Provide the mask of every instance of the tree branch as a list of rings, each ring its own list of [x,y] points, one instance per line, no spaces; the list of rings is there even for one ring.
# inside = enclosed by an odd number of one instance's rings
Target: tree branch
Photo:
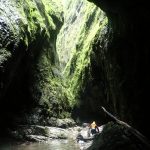
[[[127,128],[128,130],[129,128],[129,131],[133,134],[144,144],[150,149],[150,144],[146,137],[139,132],[139,131],[132,127],[128,124],[120,120],[109,112],[103,107],[101,105],[102,110],[110,117],[119,124]]]

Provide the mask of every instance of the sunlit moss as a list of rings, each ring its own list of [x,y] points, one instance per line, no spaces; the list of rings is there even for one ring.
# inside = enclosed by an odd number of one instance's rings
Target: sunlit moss
[[[59,54],[60,62],[63,63],[62,68],[63,74],[66,78],[65,83],[67,86],[67,95],[69,99],[70,103],[71,106],[75,106],[74,105],[79,103],[80,96],[84,91],[84,89],[86,85],[91,78],[90,71],[91,67],[90,64],[92,52],[92,46],[98,34],[100,37],[101,31],[107,24],[107,19],[104,13],[92,3],[89,3],[83,0],[79,2],[78,0],[77,0],[72,3],[68,4],[70,9],[66,8],[66,9],[65,23],[59,35],[57,45]],[[81,7],[79,14],[75,11],[80,7]],[[76,18],[75,20],[71,21],[72,17]],[[63,43],[61,42],[63,39]]]

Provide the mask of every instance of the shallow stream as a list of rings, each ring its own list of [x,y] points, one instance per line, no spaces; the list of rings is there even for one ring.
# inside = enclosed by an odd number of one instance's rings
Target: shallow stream
[[[71,140],[50,140],[46,142],[36,143],[28,143],[18,144],[14,142],[6,141],[7,140],[3,141],[0,141],[0,150],[80,150],[79,146],[75,141]]]

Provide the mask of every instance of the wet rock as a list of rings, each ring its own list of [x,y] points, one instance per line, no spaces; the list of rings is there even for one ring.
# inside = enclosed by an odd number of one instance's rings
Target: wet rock
[[[95,136],[95,138],[92,144],[93,145],[89,147],[88,150],[101,150],[99,149],[106,150],[148,150],[148,149],[135,135],[130,132],[130,130],[121,125],[116,124],[112,122],[111,122],[107,124],[106,125],[103,130],[101,134]]]
[[[60,128],[44,126],[32,125],[30,126],[20,126],[17,130],[13,131],[10,132],[11,136],[15,138],[16,139],[22,140],[37,141],[37,142],[40,141],[44,141],[50,139],[67,139],[69,134],[68,130],[67,130]]]
[[[67,130],[55,127],[45,127],[46,133],[48,137],[52,138],[63,139],[67,139],[68,135],[68,131]]]
[[[26,138],[28,141],[39,142],[47,141],[49,138],[44,136],[34,135],[27,135]]]
[[[48,120],[48,125],[49,125],[62,128],[66,128],[75,126],[75,124],[76,124],[74,120],[69,118],[62,119],[58,119],[53,117]]]
[[[84,123],[83,122],[82,127],[87,127],[91,125],[88,123]]]

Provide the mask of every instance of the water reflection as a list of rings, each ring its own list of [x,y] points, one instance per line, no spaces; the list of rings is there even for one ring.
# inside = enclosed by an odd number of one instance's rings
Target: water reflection
[[[79,146],[72,140],[49,140],[51,141],[41,143],[37,143],[23,144],[18,145],[10,143],[11,142],[5,143],[1,143],[0,146],[0,150],[80,150]]]

